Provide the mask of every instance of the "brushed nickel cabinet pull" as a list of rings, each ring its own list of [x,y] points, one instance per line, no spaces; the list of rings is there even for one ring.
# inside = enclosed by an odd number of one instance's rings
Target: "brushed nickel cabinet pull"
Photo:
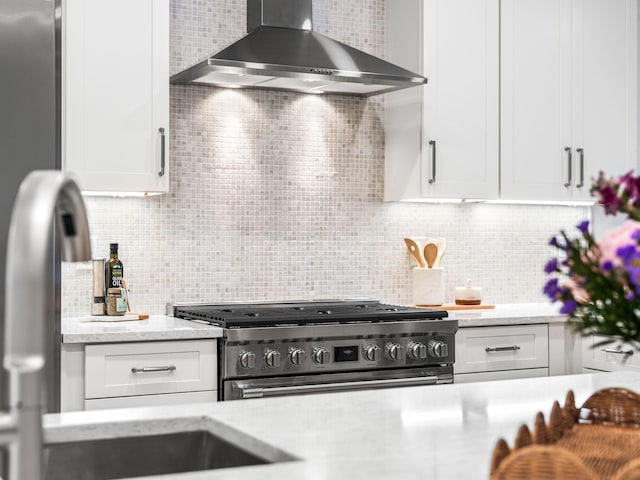
[[[171,372],[176,370],[176,366],[172,365],[167,365],[169,366],[147,367],[139,368],[135,367],[131,368],[132,373],[141,373],[158,372],[162,372],[169,371]]]
[[[165,129],[161,127],[160,129],[159,127],[159,131],[161,138],[161,148],[160,159],[161,161],[160,166],[160,170],[157,175],[161,176],[161,177],[165,175]]]
[[[576,151],[579,155],[580,177],[579,182],[580,183],[576,184],[576,188],[580,188],[584,187],[584,149],[582,148],[577,148]]]
[[[564,183],[564,187],[567,188],[571,186],[572,180],[572,155],[571,148],[569,147],[565,147],[564,150],[567,154],[568,164],[568,177],[567,182]]]
[[[633,350],[626,350],[607,348],[603,348],[602,351],[606,353],[609,353],[621,355],[627,355],[629,356],[634,354]]]
[[[487,353],[491,352],[512,351],[516,351],[520,349],[521,348],[517,345],[512,345],[514,346],[498,347],[486,347],[485,350]]]
[[[431,150],[431,175],[428,181],[429,184],[434,184],[436,181],[436,141],[432,139],[429,143]]]

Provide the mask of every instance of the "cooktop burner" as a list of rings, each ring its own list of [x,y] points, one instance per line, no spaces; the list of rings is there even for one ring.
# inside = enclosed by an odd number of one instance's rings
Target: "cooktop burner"
[[[205,322],[227,328],[241,328],[323,324],[372,323],[431,319],[438,320],[447,317],[447,312],[419,308],[382,304],[376,301],[336,301],[334,302],[275,303],[255,304],[199,305],[176,306],[175,316],[190,320]]]

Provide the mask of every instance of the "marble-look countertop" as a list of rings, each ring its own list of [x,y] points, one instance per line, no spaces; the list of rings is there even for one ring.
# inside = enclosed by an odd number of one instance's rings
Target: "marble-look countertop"
[[[61,323],[62,333],[62,343],[69,344],[73,343],[78,344],[118,342],[131,342],[165,340],[174,340],[216,338],[223,336],[221,328],[164,315],[153,315],[148,319],[142,320],[108,321],[110,317],[99,317],[105,321],[93,321],[96,317],[63,318]]]
[[[625,387],[640,392],[640,373],[618,372],[499,381],[286,397],[176,406],[55,414],[45,415],[45,442],[77,441],[136,434],[154,434],[185,430],[205,429],[223,436],[233,443],[246,446],[257,454],[281,462],[268,465],[145,478],[169,480],[258,480],[281,478],[312,480],[344,478],[359,480],[401,478],[424,479],[488,479],[492,451],[498,439],[503,438],[512,446],[519,426],[525,423],[532,427],[536,412],[542,411],[548,419],[554,399],[563,403],[568,390],[573,389],[578,407],[595,391],[607,387]]]
[[[450,318],[457,319],[459,327],[475,327],[505,325],[566,322],[567,316],[559,313],[560,305],[548,303],[524,303],[522,304],[498,304],[492,309],[485,309],[453,310],[448,312]]]
[[[108,321],[110,317],[102,317],[106,321],[87,321],[92,317],[62,318],[62,333],[63,343],[72,344],[166,340],[209,338],[217,338],[223,336],[221,328],[164,315],[152,315],[148,320]],[[449,317],[457,320],[461,328],[467,327],[545,323],[566,322],[566,316],[558,313],[559,306],[545,303],[533,303],[529,304],[508,304],[496,305],[494,309],[460,310],[448,311]]]

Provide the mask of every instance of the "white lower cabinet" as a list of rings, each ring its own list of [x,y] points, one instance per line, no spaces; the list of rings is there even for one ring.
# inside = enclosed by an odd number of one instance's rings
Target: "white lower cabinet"
[[[618,342],[602,345],[601,344],[608,337],[595,335],[582,338],[582,364],[584,373],[593,373],[593,371],[610,371],[629,370],[640,371],[640,353],[631,345]]]
[[[467,383],[484,381],[503,380],[523,378],[544,377],[549,376],[549,368],[539,368],[537,369],[528,369],[512,370],[489,372],[458,374],[454,374],[454,383]]]
[[[62,411],[92,409],[164,405],[191,402],[217,401],[217,348],[214,340],[190,340],[182,341],[144,342],[62,346]]]
[[[547,324],[460,328],[456,335],[456,361],[454,367],[454,382],[459,383],[476,381],[536,377],[549,375],[549,336]]]

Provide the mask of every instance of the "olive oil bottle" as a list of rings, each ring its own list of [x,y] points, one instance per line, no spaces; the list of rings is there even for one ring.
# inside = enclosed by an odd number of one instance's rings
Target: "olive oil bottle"
[[[118,256],[118,243],[110,243],[110,258],[106,265],[106,289],[115,288],[122,288],[123,270],[123,265]]]

